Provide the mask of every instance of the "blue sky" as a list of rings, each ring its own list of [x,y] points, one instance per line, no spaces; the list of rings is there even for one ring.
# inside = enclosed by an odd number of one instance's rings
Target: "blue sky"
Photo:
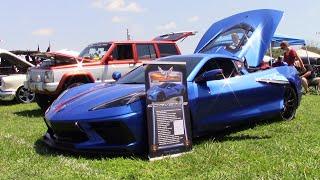
[[[19,0],[12,0],[8,1],[2,1],[0,15],[2,21],[0,31],[0,48],[10,49],[36,49],[38,44],[42,50],[46,49],[50,40],[53,50],[57,50],[65,48],[79,51],[90,43],[99,41],[122,40],[126,39],[126,28],[129,28],[133,40],[146,40],[151,39],[159,34],[176,31],[181,31],[190,30],[199,32],[196,36],[188,39],[179,44],[183,53],[192,53],[202,35],[213,22],[236,13],[254,9],[269,8],[281,10],[285,13],[277,31],[279,33],[304,38],[309,42],[316,43],[320,42],[320,25],[320,1],[308,0],[301,1],[287,0],[278,1],[276,0],[260,1],[246,0],[236,1],[232,0],[214,1],[205,0],[183,1],[163,0],[159,1],[143,0],[33,0],[23,1]]]

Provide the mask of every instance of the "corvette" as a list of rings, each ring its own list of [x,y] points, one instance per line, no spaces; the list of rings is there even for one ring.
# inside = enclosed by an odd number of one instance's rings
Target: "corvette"
[[[256,10],[238,14],[214,23],[203,36],[198,45],[194,54],[165,57],[158,60],[168,62],[186,62],[186,68],[188,101],[191,114],[192,134],[194,138],[222,130],[226,127],[239,123],[253,121],[266,118],[279,117],[285,120],[293,119],[301,99],[301,83],[297,72],[294,67],[284,66],[262,70],[258,68],[269,45],[283,13],[275,10]],[[146,100],[147,96],[145,90],[145,66],[139,67],[122,77],[115,84],[105,84],[101,83],[89,84],[69,89],[59,96],[45,114],[45,122],[48,128],[43,141],[52,147],[77,151],[101,151],[113,153],[147,153]]]
[[[150,101],[154,102],[159,101],[165,101],[173,97],[182,96],[183,96],[184,92],[184,86],[180,84],[172,83],[164,83],[158,86],[153,86],[147,93],[147,97]]]

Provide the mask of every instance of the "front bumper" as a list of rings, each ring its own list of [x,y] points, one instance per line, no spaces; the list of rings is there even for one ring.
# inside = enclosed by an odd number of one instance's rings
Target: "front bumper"
[[[5,101],[11,101],[15,99],[15,96],[16,92],[14,91],[4,91],[0,90],[0,100]]]
[[[35,82],[24,82],[24,86],[30,90],[34,92],[47,93],[55,93],[59,84],[58,82],[51,83]]]
[[[127,154],[131,153],[138,154],[142,154],[146,152],[147,145],[146,126],[144,123],[140,123],[144,117],[140,114],[133,113],[124,115],[105,120],[98,120],[92,121],[88,120],[84,121],[55,121],[45,120],[48,130],[42,140],[49,146],[53,148],[75,152],[101,152],[109,154]]]

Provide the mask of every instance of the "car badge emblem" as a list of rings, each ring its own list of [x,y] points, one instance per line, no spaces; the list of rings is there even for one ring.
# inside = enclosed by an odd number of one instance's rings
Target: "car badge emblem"
[[[172,73],[173,69],[173,67],[172,67],[168,70],[166,71],[162,69],[162,68],[158,66],[158,69],[161,74],[166,78]]]

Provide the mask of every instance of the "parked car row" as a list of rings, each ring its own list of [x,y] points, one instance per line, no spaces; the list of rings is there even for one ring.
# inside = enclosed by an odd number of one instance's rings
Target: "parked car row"
[[[25,84],[25,87],[36,93],[36,101],[42,110],[46,110],[57,97],[65,90],[82,84],[98,82],[112,82],[112,72],[117,71],[124,74],[134,69],[143,63],[141,61],[149,61],[157,58],[180,54],[180,51],[175,42],[181,39],[194,34],[193,32],[183,32],[177,33],[168,34],[157,37],[153,40],[149,41],[118,41],[94,43],[85,48],[78,57],[66,56],[62,54],[47,54],[49,58],[52,55],[52,59],[45,60],[40,67],[30,68],[27,74],[27,80]]]
[[[15,99],[21,103],[29,103],[33,101],[35,97],[35,93],[31,91],[24,87],[24,83],[26,79],[26,73],[28,68],[36,66],[24,58],[6,50],[0,48],[0,100],[5,101],[11,101]]]
[[[169,87],[175,88],[166,94],[178,94],[186,90],[191,114],[192,134],[194,138],[209,134],[243,122],[255,122],[259,119],[279,117],[285,120],[293,119],[301,99],[301,82],[298,74],[294,67],[283,66],[262,70],[250,71],[251,68],[256,69],[260,65],[282,16],[282,12],[274,10],[256,10],[238,14],[214,23],[202,37],[193,54],[189,55],[177,55],[159,58],[158,61],[186,63],[187,88],[176,87],[166,84],[153,90],[155,93],[146,95],[145,88],[145,66],[140,66],[121,77],[121,72],[114,72],[115,83],[111,84],[105,83],[92,83],[72,88],[61,94],[48,109],[45,115],[45,122],[48,128],[43,140],[51,147],[76,151],[101,151],[115,153],[131,152],[136,153],[143,153],[147,152],[146,102],[147,98],[152,101],[161,101],[171,97],[158,95]]]
[[[112,72],[118,71],[124,74],[140,65],[142,61],[151,60],[162,57],[180,54],[180,51],[175,42],[179,40],[195,34],[194,32],[180,32],[178,33],[172,33],[159,36],[150,41],[119,41],[95,43],[88,46],[79,54],[66,50],[54,52],[45,52],[41,53],[37,51],[17,51],[11,52],[1,49],[0,54],[0,100],[7,101],[11,101],[15,99],[19,102],[24,103],[29,103],[35,100],[44,112],[53,101],[62,92],[68,88],[83,84],[97,82],[112,82]],[[37,59],[42,59],[40,66],[35,66]],[[18,55],[28,55],[24,57]]]
[[[281,11],[264,9],[245,12],[224,19],[213,24],[202,37],[193,54],[189,55],[180,55],[180,51],[175,42],[181,39],[194,34],[193,32],[172,33],[160,36],[150,41],[118,41],[95,43],[88,46],[77,57],[58,53],[45,53],[37,55],[45,59],[38,68],[26,62],[30,67],[25,78],[24,87],[35,93],[35,100],[42,109],[46,110],[45,119],[47,130],[43,140],[51,147],[76,151],[101,151],[115,153],[124,152],[145,153],[147,146],[146,112],[145,107],[147,98],[152,101],[163,101],[176,95],[187,92],[192,126],[192,134],[194,138],[209,134],[243,122],[255,122],[259,119],[278,117],[284,120],[290,120],[294,118],[301,99],[301,80],[294,67],[283,66],[260,70],[260,66],[283,14]],[[145,91],[145,69],[147,65],[142,66],[144,60],[150,61],[156,59],[158,61],[186,63],[187,87],[183,88],[171,83],[160,85],[147,95]],[[7,87],[6,81],[0,87]],[[165,90],[167,95],[161,95]],[[115,80],[115,83],[107,83]]]

